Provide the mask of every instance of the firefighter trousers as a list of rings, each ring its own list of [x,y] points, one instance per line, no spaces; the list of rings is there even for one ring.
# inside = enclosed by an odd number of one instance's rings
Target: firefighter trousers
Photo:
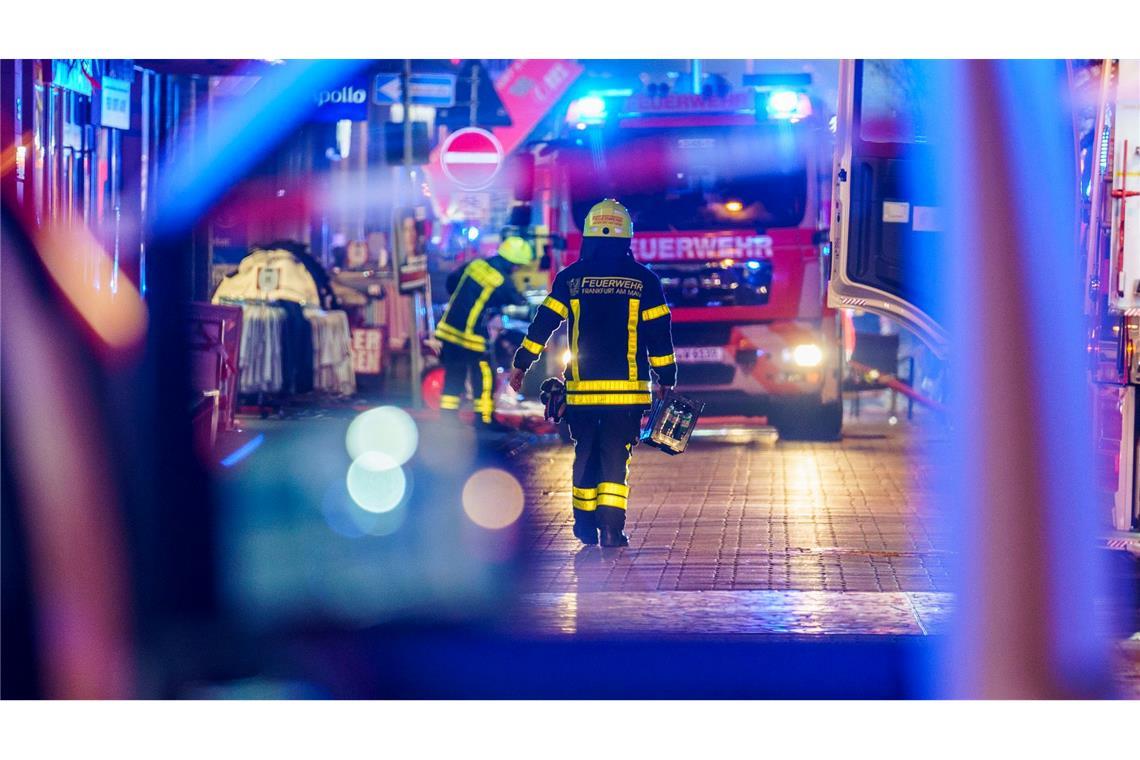
[[[444,414],[457,415],[468,379],[470,378],[472,398],[476,421],[488,424],[492,421],[494,376],[486,354],[468,350],[449,343],[444,343],[441,349],[441,362],[444,368],[444,386],[440,404]]]
[[[570,407],[567,411],[567,419],[575,446],[572,485],[572,501],[576,521],[593,521],[597,526],[621,530],[624,526],[626,510],[629,495],[628,470],[632,449],[639,437],[642,408],[622,406],[618,407]]]

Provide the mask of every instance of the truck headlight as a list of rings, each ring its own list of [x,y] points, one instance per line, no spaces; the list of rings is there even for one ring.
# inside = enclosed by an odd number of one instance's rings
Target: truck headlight
[[[792,359],[795,364],[800,367],[815,367],[820,365],[823,360],[823,354],[822,350],[818,345],[809,343],[795,346],[792,351]]]

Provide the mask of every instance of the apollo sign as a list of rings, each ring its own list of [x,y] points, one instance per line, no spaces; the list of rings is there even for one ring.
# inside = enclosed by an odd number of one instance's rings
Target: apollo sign
[[[354,82],[340,87],[321,90],[313,95],[314,108],[313,119],[320,121],[338,121],[342,120],[359,121],[366,121],[368,112],[369,88],[364,84]]]
[[[365,104],[368,98],[366,89],[358,89],[350,86],[346,86],[336,90],[324,90],[317,94],[317,106],[321,107],[327,104]]]

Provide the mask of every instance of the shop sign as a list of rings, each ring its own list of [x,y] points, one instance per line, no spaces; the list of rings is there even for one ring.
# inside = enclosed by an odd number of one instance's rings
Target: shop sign
[[[52,84],[88,96],[92,94],[95,81],[97,64],[95,59],[52,59]]]
[[[340,86],[327,88],[314,94],[314,107],[313,118],[317,121],[332,122],[344,120],[355,121],[366,121],[368,116],[369,82],[356,79],[351,82]]]
[[[511,119],[511,126],[494,128],[494,134],[502,145],[504,152],[508,154],[528,136],[585,69],[573,60],[519,59],[514,61],[494,83],[494,89],[502,101]]]
[[[353,366],[354,372],[358,374],[380,374],[382,365],[382,350],[383,344],[381,328],[355,328],[351,330]]]
[[[427,268],[427,257],[420,255],[412,258],[400,266],[399,273],[399,289],[401,293],[408,294],[424,290],[426,286],[428,277]]]
[[[102,126],[126,130],[130,129],[130,99],[131,81],[105,76],[102,79],[102,87],[100,117]]]
[[[397,275],[400,293],[407,294],[425,290],[428,279],[427,268],[427,257],[424,250],[424,229],[426,222],[426,210],[422,207],[397,209],[394,212],[394,242],[400,264]]]

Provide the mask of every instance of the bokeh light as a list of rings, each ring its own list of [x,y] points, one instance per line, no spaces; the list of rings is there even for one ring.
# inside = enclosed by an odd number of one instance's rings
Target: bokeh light
[[[334,532],[349,538],[361,538],[367,536],[386,536],[395,533],[406,521],[408,513],[406,499],[388,511],[379,513],[362,509],[352,498],[343,479],[336,479],[325,491],[321,499],[320,505],[325,521]]]
[[[480,527],[492,530],[497,530],[507,527],[517,521],[523,512],[524,496],[522,487],[514,477],[503,470],[494,468],[486,468],[477,471],[468,478],[462,491],[462,502],[464,511],[470,520]]]
[[[404,497],[407,490],[407,479],[402,467],[391,457],[381,452],[368,451],[355,458],[349,468],[346,479],[346,486],[353,501],[364,510],[376,513],[382,513],[396,508]]]
[[[350,425],[346,434],[345,444],[350,457],[354,460],[369,452],[382,453],[392,460],[396,466],[406,463],[414,454],[419,443],[419,433],[415,422],[407,412],[395,406],[382,406],[367,411],[357,416]]]
[[[95,235],[87,227],[50,225],[39,230],[36,235],[37,249],[48,273],[77,312],[107,346],[118,349],[127,349],[140,345],[146,333],[148,314],[144,300],[128,278],[120,278],[115,289],[110,288],[90,287],[89,272],[93,269],[110,272],[114,266],[114,261]]]

